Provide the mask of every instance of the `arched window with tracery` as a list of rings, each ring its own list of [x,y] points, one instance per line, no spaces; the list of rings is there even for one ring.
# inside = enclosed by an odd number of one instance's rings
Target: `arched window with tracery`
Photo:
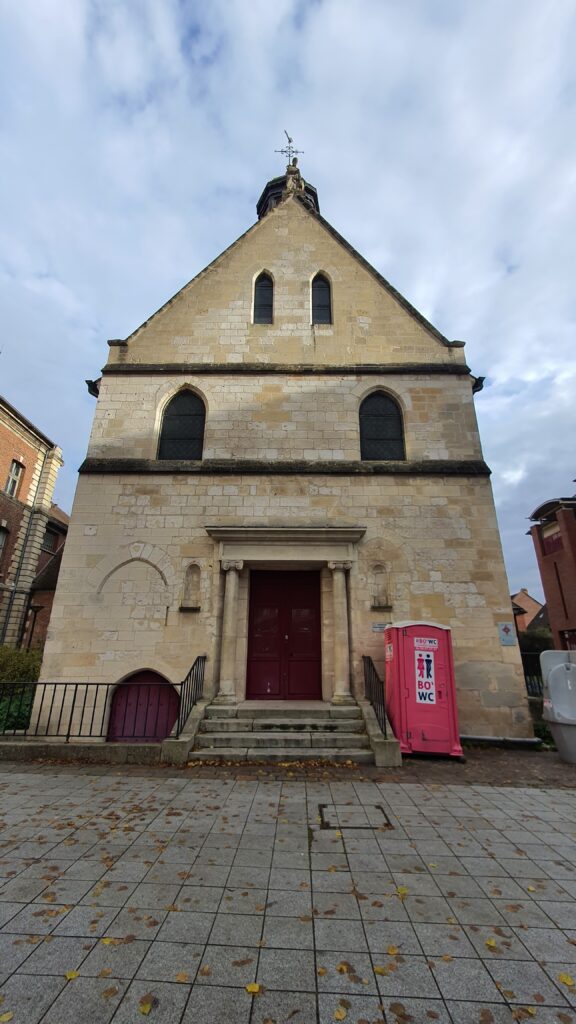
[[[253,322],[256,324],[269,324],[273,323],[273,281],[270,275],[263,271],[256,279],[254,287],[254,311]]]
[[[331,287],[329,280],[321,273],[317,273],[312,282],[312,324],[332,324],[332,319]]]
[[[402,414],[398,403],[389,395],[382,391],[375,391],[366,397],[360,405],[360,437],[361,459],[378,461],[391,460],[405,460],[404,436]]]
[[[158,453],[158,459],[198,460],[202,458],[203,443],[205,420],[205,407],[201,397],[189,390],[182,390],[173,397],[166,407],[163,418]]]

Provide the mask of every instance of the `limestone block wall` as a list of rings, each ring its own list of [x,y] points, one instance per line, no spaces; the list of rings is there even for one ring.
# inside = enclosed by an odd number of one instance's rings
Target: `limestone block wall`
[[[215,545],[204,529],[206,525],[363,525],[367,527],[349,576],[353,685],[361,693],[361,655],[370,654],[383,672],[382,634],[372,632],[373,622],[411,619],[436,621],[452,627],[457,678],[461,732],[478,734],[530,735],[521,665],[517,647],[500,647],[496,622],[510,618],[510,603],[489,481],[483,477],[345,477],[318,475],[294,478],[278,476],[154,475],[141,476],[81,476],[52,615],[41,679],[114,682],[141,668],[155,669],[177,684],[199,654],[208,654],[206,685],[210,694],[217,678],[223,583]],[[322,572],[324,697],[332,695],[330,573]],[[242,695],[245,676],[249,565],[242,570],[237,655],[237,690]],[[179,606],[189,564],[199,566],[199,611],[183,613]],[[386,580],[389,614],[374,606],[374,572]]]
[[[410,315],[392,290],[387,290],[362,261],[353,255],[343,239],[335,237],[315,215],[305,210],[297,200],[289,199],[271,211],[132,334],[125,349],[111,349],[110,362],[160,363],[193,361],[209,363],[276,362],[318,364],[441,362],[465,362],[461,349],[450,350],[432,331],[426,328],[418,314]],[[254,279],[265,269],[274,280],[274,309],[272,325],[252,324]],[[311,325],[311,280],[321,270],[332,283],[332,325]]]
[[[478,459],[482,456],[469,377],[410,375],[409,371],[401,375],[259,376],[192,375],[175,380],[173,376],[103,377],[88,452],[89,457],[156,458],[163,412],[168,402],[181,387],[190,387],[202,397],[207,407],[203,459],[235,458],[273,460],[352,460],[360,458],[359,407],[364,397],[375,389],[383,389],[399,401],[404,420],[407,459],[413,460],[442,459]]]

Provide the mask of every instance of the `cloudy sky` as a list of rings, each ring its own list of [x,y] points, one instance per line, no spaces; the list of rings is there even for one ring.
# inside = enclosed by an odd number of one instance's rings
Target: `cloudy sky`
[[[526,518],[544,498],[574,493],[576,416],[576,6],[572,0],[275,0],[17,0],[0,0],[0,392],[63,447],[66,464],[60,475],[56,499],[69,511],[79,465],[85,454],[93,408],[83,380],[97,376],[107,357],[106,339],[126,336],[255,220],[255,202],[266,180],[283,172],[283,128],[287,128],[302,151],[303,175],[318,188],[323,215],[449,338],[465,339],[468,364],[488,381],[476,401],[486,459],[491,469],[511,588],[541,594]]]

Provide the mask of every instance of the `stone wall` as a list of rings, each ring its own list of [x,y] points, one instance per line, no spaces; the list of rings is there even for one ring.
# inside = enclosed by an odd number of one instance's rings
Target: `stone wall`
[[[361,656],[369,653],[383,672],[383,637],[371,626],[409,619],[437,621],[453,628],[461,726],[464,733],[528,736],[530,730],[518,649],[501,647],[496,623],[512,617],[490,485],[483,466],[469,375],[461,343],[451,343],[422,318],[321,219],[290,198],[270,212],[127,339],[112,343],[100,390],[86,466],[78,488],[42,667],[42,679],[115,682],[136,670],[151,668],[178,684],[199,654],[207,654],[206,691],[214,695],[219,677],[224,587],[220,547],[207,531],[211,527],[365,527],[349,554],[330,556],[347,567],[332,574],[313,542],[283,561],[273,547],[233,556],[244,567],[229,571],[238,621],[233,644],[236,662],[230,683],[241,697],[245,691],[249,568],[309,568],[321,571],[323,695],[328,700],[340,684],[342,621],[334,622],[334,608],[343,608],[343,573],[347,573],[353,688],[362,693]],[[170,398],[184,385],[200,393],[207,407],[203,462],[174,473],[155,461],[163,412]],[[395,397],[403,413],[407,462],[378,476],[360,458],[358,413],[363,397],[380,387]],[[331,281],[333,324],[311,324],[310,283],[319,270]],[[274,278],[273,324],[252,324],[253,284],[263,269]],[[218,472],[209,460],[228,460]],[[226,635],[226,671],[231,643]],[[333,600],[336,577],[340,596]]]
[[[469,376],[412,375],[408,372],[396,375],[378,374],[308,376],[208,375],[103,377],[88,454],[92,457],[156,458],[163,411],[178,389],[188,386],[201,395],[207,408],[203,459],[231,458],[273,460],[340,461],[360,459],[358,410],[362,399],[374,389],[383,389],[399,402],[403,415],[408,460],[453,459],[478,459],[482,458]]]
[[[387,289],[370,267],[318,218],[304,209],[297,200],[288,199],[256,224],[131,335],[126,346],[112,347],[109,363],[135,362],[140,363],[182,362],[213,363],[275,363],[348,365],[355,364],[464,363],[462,348],[453,348],[391,288]],[[265,269],[274,279],[274,322],[270,325],[252,324],[254,279]],[[311,280],[319,270],[332,282],[332,325],[311,325]]]
[[[528,731],[524,685],[517,647],[501,647],[496,622],[510,618],[510,602],[488,479],[312,476],[295,480],[283,477],[198,477],[192,484],[186,476],[106,477],[81,476],[64,555],[42,671],[43,680],[113,682],[140,668],[155,669],[177,684],[199,654],[208,654],[206,684],[213,693],[217,676],[223,581],[216,545],[206,532],[205,525],[361,525],[367,527],[349,574],[353,687],[361,692],[361,655],[370,654],[383,672],[382,636],[371,628],[381,621],[432,620],[452,627],[459,696],[460,723],[463,733],[523,735]],[[329,573],[324,572],[322,590],[324,697],[330,699],[332,688],[330,633],[332,620]],[[242,694],[245,679],[247,602],[249,565],[242,570],[237,655],[237,687]],[[199,611],[180,611],[187,569],[192,562],[200,568]],[[387,572],[388,613],[374,606],[374,571],[380,572]]]

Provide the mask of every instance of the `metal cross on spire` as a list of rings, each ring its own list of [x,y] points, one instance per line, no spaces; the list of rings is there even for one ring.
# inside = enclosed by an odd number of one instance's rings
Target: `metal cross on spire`
[[[288,141],[286,146],[281,149],[275,150],[275,152],[285,155],[290,163],[293,157],[297,154],[303,153],[305,151],[300,151],[295,148],[293,138],[291,138],[286,130],[284,130],[286,136]]]

